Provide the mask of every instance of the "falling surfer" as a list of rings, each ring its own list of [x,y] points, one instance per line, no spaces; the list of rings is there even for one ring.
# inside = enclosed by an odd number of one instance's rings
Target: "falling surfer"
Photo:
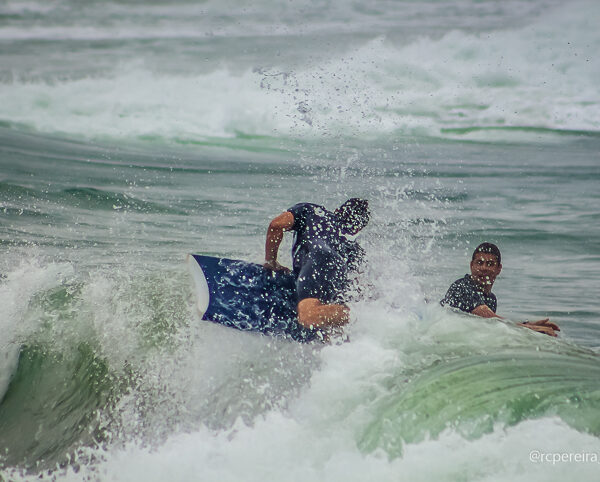
[[[268,227],[265,246],[265,268],[275,271],[290,271],[277,261],[278,250],[285,231],[294,231],[294,239],[292,248],[293,270],[296,280],[298,323],[308,329],[328,330],[345,325],[349,319],[349,309],[344,303],[344,296],[349,286],[349,274],[357,269],[364,255],[364,251],[353,238],[368,224],[370,217],[368,200],[352,197],[333,212],[319,205],[310,203],[300,203],[293,206],[273,219]]]

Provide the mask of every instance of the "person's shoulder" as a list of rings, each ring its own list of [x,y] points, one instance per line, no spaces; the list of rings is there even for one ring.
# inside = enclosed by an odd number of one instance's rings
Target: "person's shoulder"
[[[466,275],[456,280],[450,285],[448,289],[445,297],[446,299],[458,296],[461,297],[465,296],[466,294],[474,291],[473,283],[470,275],[466,274]]]
[[[305,207],[312,209],[321,209],[326,211],[327,209],[323,206],[315,203],[307,202],[304,202],[296,204],[296,206],[300,206]]]
[[[447,306],[458,309],[464,312],[470,312],[479,304],[479,299],[472,279],[468,273],[466,275],[458,279],[450,285],[444,297],[439,303],[443,306]]]
[[[301,230],[308,224],[314,222],[314,218],[323,216],[326,211],[323,207],[313,203],[303,202],[305,203],[297,203],[286,211],[290,212],[294,218],[294,223],[292,229],[296,231]]]
[[[306,202],[301,202],[295,204],[288,209],[288,211],[304,209],[305,208],[310,208],[318,205],[315,205],[317,204]]]
[[[458,287],[472,284],[472,280],[469,274],[465,274],[465,275],[460,278],[459,278],[453,282],[450,286],[451,288],[454,287]]]
[[[294,205],[287,210],[295,215],[301,213],[314,213],[321,214],[327,212],[326,208],[320,205],[313,203],[306,202],[302,202]]]
[[[287,209],[287,212],[289,212],[293,214],[296,219],[306,208],[309,203],[298,203],[294,205]]]

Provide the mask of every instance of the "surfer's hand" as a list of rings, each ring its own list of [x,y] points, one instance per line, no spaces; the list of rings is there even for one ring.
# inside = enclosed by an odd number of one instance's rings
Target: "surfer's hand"
[[[532,330],[537,332],[546,334],[550,336],[556,337],[557,335],[556,331],[560,331],[560,328],[554,323],[550,322],[548,318],[542,320],[520,323],[520,325],[528,328]]]
[[[278,261],[274,260],[275,261],[268,261],[263,264],[263,267],[269,270],[273,271],[277,271],[290,272],[290,269],[280,264]]]
[[[539,326],[546,326],[551,328],[556,331],[560,331],[560,329],[557,324],[554,323],[549,321],[549,318],[548,318],[536,321],[525,322],[532,325]]]

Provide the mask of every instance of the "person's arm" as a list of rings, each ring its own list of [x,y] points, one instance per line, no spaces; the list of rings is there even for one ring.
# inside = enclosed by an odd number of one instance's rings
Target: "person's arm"
[[[267,231],[265,247],[265,260],[264,267],[275,271],[284,270],[290,271],[289,269],[279,264],[277,260],[278,251],[282,240],[284,231],[292,229],[294,225],[294,217],[292,213],[287,210],[272,220]]]
[[[519,323],[517,325],[526,327],[534,331],[546,334],[550,336],[556,337],[557,335],[556,331],[560,331],[560,328],[554,323],[550,322],[548,318],[536,321]],[[504,319],[495,313],[486,305],[480,305],[471,311],[472,314],[486,318],[497,318]]]
[[[502,318],[493,311],[487,305],[483,304],[478,306],[471,311],[471,313],[481,317],[488,318]]]
[[[526,327],[534,331],[547,334],[551,336],[556,337],[557,335],[556,331],[561,331],[557,324],[550,322],[548,318],[540,320],[528,322],[518,323],[518,325]]]

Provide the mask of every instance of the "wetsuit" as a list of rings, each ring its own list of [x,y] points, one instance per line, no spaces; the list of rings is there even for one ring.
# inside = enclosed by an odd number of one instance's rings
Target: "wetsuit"
[[[297,280],[296,284],[299,301],[306,298],[317,298],[323,303],[338,303],[343,302],[343,294],[348,284],[348,273],[357,267],[364,254],[364,250],[354,241],[348,238],[340,224],[338,217],[333,213],[318,205],[309,203],[299,203],[287,210],[294,215],[294,224],[291,228],[294,232],[294,240],[292,249],[293,271]]]
[[[464,277],[457,280],[451,285],[446,294],[440,303],[469,313],[473,311],[477,306],[486,305],[495,313],[497,308],[497,297],[491,292],[486,294],[482,289],[472,278],[470,274],[466,274]]]

